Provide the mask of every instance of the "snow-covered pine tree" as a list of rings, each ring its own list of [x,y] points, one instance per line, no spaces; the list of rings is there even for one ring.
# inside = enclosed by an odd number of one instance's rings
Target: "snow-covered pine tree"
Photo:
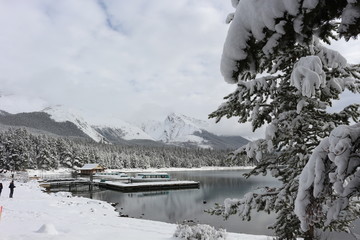
[[[232,158],[244,154],[258,166],[246,176],[270,173],[280,181],[280,186],[275,188],[267,188],[245,195],[243,199],[227,199],[224,204],[216,207],[209,212],[226,216],[237,213],[245,220],[250,220],[251,209],[277,213],[276,221],[271,227],[280,239],[295,239],[298,235],[310,239],[314,237],[315,229],[314,226],[303,233],[300,229],[300,222],[294,212],[294,203],[298,188],[298,178],[310,155],[321,139],[326,137],[334,127],[343,124],[348,125],[350,119],[358,122],[360,104],[353,104],[336,113],[328,113],[327,108],[347,89],[355,93],[360,93],[360,65],[351,65],[337,52],[326,48],[320,43],[320,39],[327,43],[342,36],[347,39],[358,36],[359,31],[360,1],[338,0],[334,1],[318,0],[264,0],[260,1],[246,0],[231,0],[236,11],[228,16],[227,22],[231,23],[224,47],[221,64],[221,72],[227,82],[237,84],[236,90],[225,98],[226,102],[210,115],[218,121],[223,117],[238,117],[240,123],[251,122],[254,130],[266,125],[265,138],[250,143],[233,153]]]
[[[308,162],[302,171],[299,180],[299,188],[295,204],[295,212],[301,222],[301,227],[303,231],[307,231],[311,226],[324,225],[330,228],[344,228],[350,222],[359,217],[359,212],[358,199],[360,196],[360,123],[350,126],[340,126],[336,128],[331,132],[330,136],[322,140],[320,144],[314,150]]]

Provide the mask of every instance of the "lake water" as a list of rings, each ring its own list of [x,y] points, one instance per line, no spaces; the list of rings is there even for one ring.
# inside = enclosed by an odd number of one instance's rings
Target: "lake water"
[[[258,176],[245,179],[242,175],[250,170],[220,170],[215,171],[199,171],[177,172],[170,172],[171,177],[180,180],[192,180],[200,182],[200,189],[170,190],[146,192],[125,193],[109,190],[94,191],[91,198],[119,204],[116,207],[119,212],[130,217],[154,220],[171,223],[179,223],[185,220],[192,220],[204,224],[208,224],[217,228],[225,228],[228,232],[233,232],[255,234],[264,234],[271,235],[272,231],[268,230],[266,226],[274,222],[275,216],[264,213],[253,213],[251,222],[242,221],[237,215],[232,216],[227,220],[223,220],[222,216],[213,216],[203,211],[210,208],[216,203],[222,203],[227,198],[241,198],[246,193],[264,185],[273,186],[277,184],[276,180],[268,176]],[[89,192],[78,192],[73,195],[90,197]]]

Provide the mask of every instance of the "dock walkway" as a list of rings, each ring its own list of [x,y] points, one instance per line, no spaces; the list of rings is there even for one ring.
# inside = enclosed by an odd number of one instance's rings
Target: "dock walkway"
[[[92,191],[92,186],[94,185],[91,181],[83,179],[61,179],[57,180],[41,181],[39,181],[39,185],[47,189],[56,188],[69,188],[69,192],[70,191],[80,186],[88,186],[90,191],[91,189]]]
[[[193,181],[177,181],[179,180],[174,181],[144,182],[139,182],[135,183],[127,181],[101,181],[96,179],[92,182],[88,180],[82,179],[78,180],[72,179],[67,180],[53,181],[46,181],[40,182],[40,186],[41,186],[47,189],[56,188],[69,188],[69,191],[75,189],[79,186],[88,186],[90,191],[96,186],[107,189],[115,190],[125,192],[147,191],[156,190],[163,190],[180,189],[199,188],[200,185],[199,182]]]
[[[114,190],[118,190],[124,192],[146,191],[155,190],[159,190],[168,189],[166,190],[175,189],[182,189],[195,188],[199,188],[200,185],[199,182],[191,181],[173,181],[151,182],[141,182],[135,183],[127,182],[108,181],[104,182],[100,182],[97,184],[101,187]]]

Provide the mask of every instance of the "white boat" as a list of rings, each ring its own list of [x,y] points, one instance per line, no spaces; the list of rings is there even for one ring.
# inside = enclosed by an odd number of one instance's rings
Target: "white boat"
[[[160,173],[155,172],[151,173],[137,173],[137,175],[133,178],[131,178],[131,181],[134,182],[146,182],[163,181],[170,181],[171,179],[169,174],[165,173]]]
[[[126,173],[120,172],[98,172],[93,175],[94,178],[99,178],[107,180],[128,180],[130,178]]]

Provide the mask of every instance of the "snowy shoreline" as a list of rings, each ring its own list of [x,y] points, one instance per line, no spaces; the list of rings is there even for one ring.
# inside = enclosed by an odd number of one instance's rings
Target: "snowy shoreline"
[[[217,167],[209,166],[211,167],[189,168],[149,168],[145,169],[139,168],[135,168],[113,169],[108,169],[105,171],[114,172],[123,172],[127,173],[144,172],[164,172],[197,171],[212,171],[233,170],[250,170],[254,168],[254,166],[246,166],[224,167]],[[31,169],[27,170],[29,177],[45,175],[58,174],[70,174],[70,173],[75,170],[70,169],[60,168],[61,169],[47,171],[41,170],[33,170]]]
[[[132,172],[164,172],[191,171],[213,171],[232,170],[243,170],[252,169],[255,167],[251,166],[240,166],[238,167],[210,167],[190,168],[154,168],[142,169],[138,168],[130,169],[109,169],[109,171],[113,171]]]
[[[176,224],[172,224],[148,220],[119,217],[114,207],[107,202],[80,197],[74,197],[69,193],[63,192],[48,194],[43,192],[36,181],[32,181],[25,183],[15,182],[16,187],[13,199],[8,198],[8,188],[9,180],[3,181],[4,187],[0,200],[0,204],[3,208],[2,215],[0,221],[0,235],[2,240],[45,240],[49,239],[54,240],[78,240],[85,239],[89,240],[108,239],[112,239],[115,237],[121,237],[121,239],[155,239],[174,239],[178,239],[173,237],[176,228]],[[227,233],[227,240],[260,240],[271,239],[271,237],[259,235],[255,235],[231,233]]]

